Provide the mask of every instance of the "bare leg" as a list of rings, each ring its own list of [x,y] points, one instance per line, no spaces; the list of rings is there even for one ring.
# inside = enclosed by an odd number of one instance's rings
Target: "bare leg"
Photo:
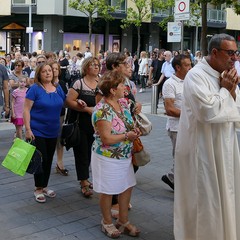
[[[102,194],[100,194],[100,198],[99,202],[103,218],[104,223],[107,224],[111,224],[112,222],[111,212],[112,200],[112,195]]]
[[[124,193],[119,194],[119,220],[121,223],[125,223],[128,222],[128,208],[131,196],[132,191],[132,187],[129,188],[123,192]]]
[[[64,148],[58,139],[56,148],[57,152],[57,164],[60,169],[64,169],[63,160],[63,156]]]
[[[58,137],[56,148],[57,154],[57,165],[60,169],[64,169],[63,158],[63,156],[64,148],[60,142],[60,137]],[[60,119],[60,126],[62,126],[64,120],[64,116],[61,116]]]
[[[16,137],[20,138],[21,140],[22,138],[22,128],[24,127],[21,126],[17,126],[16,124]]]
[[[119,220],[117,220],[117,224],[116,227],[123,233],[127,234],[127,235],[135,237],[139,235],[140,231],[137,227],[130,223],[128,219],[128,208],[131,196],[132,188],[133,187],[131,187],[119,195]]]

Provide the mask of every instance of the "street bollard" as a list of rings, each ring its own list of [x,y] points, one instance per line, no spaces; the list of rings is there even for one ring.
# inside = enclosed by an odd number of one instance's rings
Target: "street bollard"
[[[151,106],[151,114],[157,114],[157,95],[158,85],[153,84],[152,87],[152,91]]]

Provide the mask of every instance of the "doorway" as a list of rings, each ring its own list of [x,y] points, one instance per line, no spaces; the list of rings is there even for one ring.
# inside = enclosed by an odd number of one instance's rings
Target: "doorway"
[[[25,44],[24,46],[25,40],[25,35],[23,30],[12,30],[7,32],[7,48],[6,46],[7,52],[13,51],[14,52],[19,51],[24,52],[25,50]]]

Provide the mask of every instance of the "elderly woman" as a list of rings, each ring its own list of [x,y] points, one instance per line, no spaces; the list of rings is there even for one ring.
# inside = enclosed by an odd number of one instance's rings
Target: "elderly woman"
[[[100,69],[100,64],[98,59],[94,57],[89,57],[83,61],[82,66],[82,79],[76,80],[71,86],[68,91],[66,102],[71,111],[69,119],[69,122],[74,122],[79,114],[79,125],[81,138],[77,146],[73,147],[77,177],[78,181],[80,181],[81,191],[84,197],[89,197],[93,194],[92,189],[92,184],[89,180],[89,169],[91,157],[91,147],[94,140],[93,134],[94,132],[93,127],[91,123],[91,117],[93,109],[95,105],[95,91],[97,84],[98,80],[98,76]],[[86,107],[84,104],[85,101]]]
[[[138,101],[137,103],[135,99],[137,90],[136,86],[133,82],[129,80],[132,74],[132,69],[130,65],[129,65],[127,61],[127,57],[122,53],[117,52],[119,53],[113,52],[115,53],[110,53],[106,58],[106,67],[108,71],[116,71],[122,74],[125,78],[125,85],[124,98],[127,100],[130,107],[131,113],[133,117],[135,113],[137,114],[142,111],[141,110],[142,106]],[[112,199],[112,217],[117,218],[118,218],[119,210],[118,199],[118,195],[114,195]],[[96,101],[98,102],[101,100],[102,96],[100,90],[96,96]],[[138,166],[134,166],[134,170],[135,172],[138,170]],[[130,208],[131,210],[132,206],[129,202],[129,210]]]
[[[100,193],[100,206],[103,217],[101,224],[102,224],[102,231],[108,236],[112,238],[117,238],[123,232],[131,236],[138,236],[140,232],[137,228],[128,221],[128,207],[131,195],[132,188],[136,183],[132,162],[132,143],[140,134],[139,129],[134,128],[134,124],[128,104],[127,100],[124,99],[125,85],[125,77],[117,71],[108,71],[103,76],[99,84],[99,88],[104,96],[94,109],[92,120],[95,131],[95,140],[93,144],[91,164],[93,179],[93,185],[94,191]],[[111,210],[112,202],[112,195],[119,194],[119,219],[115,227],[112,222]]]
[[[50,175],[52,162],[56,146],[57,138],[59,133],[60,123],[60,114],[66,97],[60,85],[55,85],[53,77],[53,70],[49,64],[44,63],[37,66],[34,83],[27,92],[24,107],[24,120],[26,131],[26,139],[34,140],[36,147],[42,154],[43,162],[42,161],[43,172],[38,174],[34,174],[35,186],[34,196],[36,201],[40,203],[46,202],[45,196],[53,198],[57,195],[54,191],[47,188]]]

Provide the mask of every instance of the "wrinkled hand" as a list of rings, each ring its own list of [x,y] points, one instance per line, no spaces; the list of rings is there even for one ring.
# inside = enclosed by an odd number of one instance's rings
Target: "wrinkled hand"
[[[238,83],[238,77],[237,72],[235,68],[228,70],[226,70],[221,74],[220,79],[220,87],[224,87],[225,88],[230,92],[235,91],[236,87]]]
[[[128,139],[133,142],[133,141],[141,135],[141,131],[137,128],[133,129],[133,130],[128,132]]]

